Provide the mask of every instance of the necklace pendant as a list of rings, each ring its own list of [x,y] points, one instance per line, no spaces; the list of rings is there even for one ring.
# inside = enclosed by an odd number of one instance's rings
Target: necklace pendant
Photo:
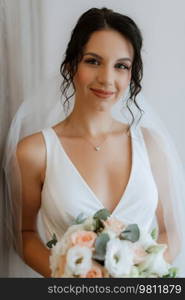
[[[101,150],[100,149],[99,145],[98,147],[97,145],[94,149],[97,151]]]

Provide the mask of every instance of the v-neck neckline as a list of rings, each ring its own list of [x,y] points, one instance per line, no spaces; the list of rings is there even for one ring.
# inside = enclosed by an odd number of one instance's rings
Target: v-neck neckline
[[[69,163],[78,177],[80,178],[83,184],[102,209],[107,209],[103,204],[101,200],[98,197],[84,178],[81,174],[78,169],[73,162],[65,150],[57,134],[53,128],[51,127],[50,126],[51,131],[53,134],[61,151],[62,151],[66,159]],[[120,206],[124,198],[126,198],[127,193],[133,177],[135,161],[134,142],[133,133],[131,128],[130,127],[131,145],[131,154],[132,158],[131,159],[131,168],[129,178],[126,186],[124,190],[120,199],[115,207],[110,214],[112,216],[114,215]]]

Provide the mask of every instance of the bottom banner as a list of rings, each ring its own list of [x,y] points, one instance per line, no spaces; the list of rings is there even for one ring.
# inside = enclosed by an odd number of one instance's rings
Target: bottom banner
[[[185,279],[183,278],[149,279],[145,279],[137,278],[133,279],[125,278],[116,278],[108,279],[104,278],[100,279],[73,279],[65,278],[61,279],[45,278],[0,278],[0,294],[4,296],[4,299],[12,299],[12,297],[16,297],[19,299],[40,299],[50,299],[59,297],[62,299],[79,296],[83,298],[94,296],[99,297],[103,296],[112,297],[117,299],[125,297],[143,297],[154,296],[158,297],[160,296],[168,298],[175,297],[184,298],[185,294]]]

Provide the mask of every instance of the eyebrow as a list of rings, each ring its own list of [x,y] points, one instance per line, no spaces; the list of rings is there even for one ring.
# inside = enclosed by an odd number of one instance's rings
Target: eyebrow
[[[89,53],[84,53],[84,57],[86,55],[90,55],[99,59],[102,60],[103,58],[97,54],[92,52],[87,52]],[[127,57],[123,57],[125,58],[121,58],[116,61],[128,61],[132,62],[131,58]]]

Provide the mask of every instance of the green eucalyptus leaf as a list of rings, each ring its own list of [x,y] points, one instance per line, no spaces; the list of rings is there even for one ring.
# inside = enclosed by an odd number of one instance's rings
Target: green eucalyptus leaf
[[[98,232],[102,227],[102,222],[98,219],[95,218],[94,221],[95,228],[95,232]]]
[[[151,236],[153,240],[157,240],[158,236],[158,229],[156,228],[154,228],[151,233]]]
[[[123,232],[122,231],[119,237],[122,240],[128,240],[132,242],[135,242],[139,240],[140,234],[139,228],[137,224],[130,224],[130,226],[129,224]]]
[[[106,233],[102,233],[96,238],[95,245],[95,253],[93,254],[93,258],[99,260],[103,260],[105,259],[106,249],[107,244],[110,239],[108,234]]]
[[[178,272],[178,268],[173,267],[171,268],[170,269],[170,273],[174,279],[176,277]]]
[[[46,243],[48,244],[46,244],[48,248],[52,248],[55,244],[56,246],[57,240],[56,236],[54,233],[51,240]]]
[[[94,214],[93,218],[101,220],[105,220],[111,215],[109,211],[108,210],[104,208],[105,209],[102,209],[98,211]]]
[[[169,273],[167,274],[162,276],[162,278],[170,278],[170,274]]]
[[[75,224],[82,224],[86,219],[85,217],[84,219],[84,214],[82,213],[80,213],[76,218],[72,224],[74,225]]]
[[[173,267],[168,270],[170,272],[162,277],[164,278],[176,278],[178,270],[178,268]]]
[[[163,244],[156,244],[158,245],[153,245],[149,247],[148,247],[146,251],[148,252],[146,253],[156,253],[154,254],[158,253],[164,249],[165,245]]]

